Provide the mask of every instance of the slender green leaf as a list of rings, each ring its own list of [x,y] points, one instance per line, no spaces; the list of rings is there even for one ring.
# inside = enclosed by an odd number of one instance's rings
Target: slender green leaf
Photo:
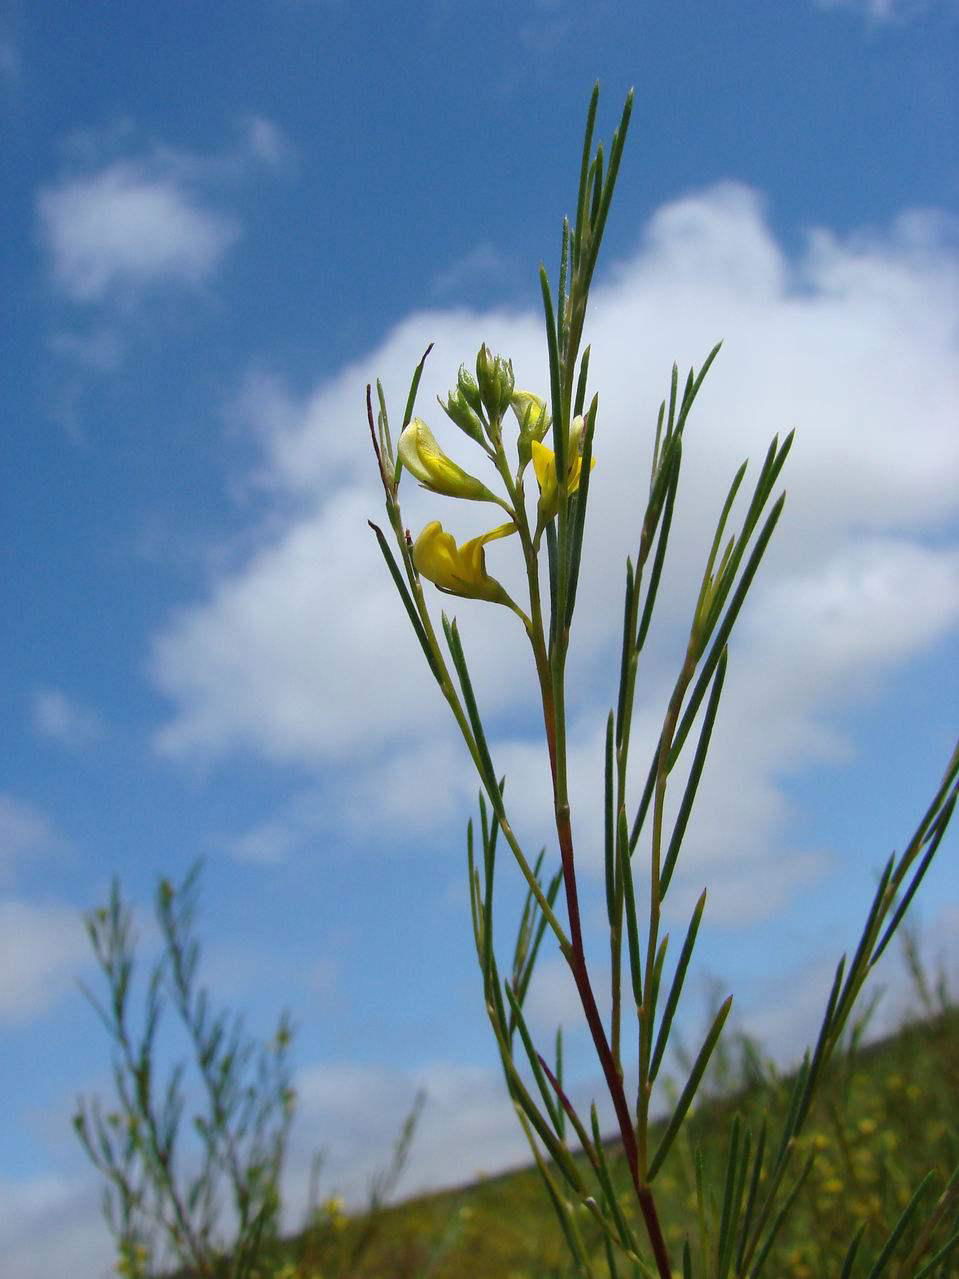
[[[424,366],[427,359],[433,347],[433,343],[429,343],[414,372],[404,413],[402,428],[406,427],[412,418],[415,401]]]
[[[465,657],[455,620],[449,622],[444,613],[443,620],[444,628],[454,665],[458,675],[468,716],[483,769],[483,780],[490,800],[494,805],[498,816],[503,813],[502,802],[489,752],[481,719],[479,714]]]
[[[598,396],[594,396],[586,418],[579,487],[575,495],[575,516],[570,543],[570,561],[568,577],[568,588],[565,623],[567,629],[571,624],[575,604],[579,575],[590,479],[593,438],[598,407]]]
[[[634,613],[634,593],[637,588],[631,559],[627,555],[626,570],[626,586],[624,596],[624,605],[620,673],[616,719],[616,743],[620,746],[625,726],[626,703],[630,681],[629,672],[633,646],[632,628]]]
[[[669,769],[673,767],[681,751],[719,660],[722,650],[726,647],[729,636],[782,511],[785,500],[783,493],[774,505],[754,546],[746,566],[716,632],[709,655],[704,663],[696,685],[678,725],[670,752]]]
[[[673,873],[692,809],[704,766],[723,687],[727,662],[727,652],[725,648],[720,655],[694,757],[660,876],[660,901],[664,899]]]
[[[681,442],[678,437],[670,444],[668,452],[664,449],[664,467],[668,463],[669,471],[664,471],[665,495],[659,526],[659,533],[642,615],[635,643],[635,649],[638,654],[643,648],[651,621],[662,573],[671,525],[682,458]]]
[[[695,943],[708,893],[704,889],[694,909],[667,999],[658,1033],[657,1039],[650,1066],[649,1077],[651,1083],[655,1081],[665,1051],[673,1019],[682,989],[686,973]]]
[[[392,577],[428,663],[431,671],[438,682],[442,685],[442,676],[434,653],[412,599],[384,535],[379,527],[368,521],[370,527],[375,535]]]
[[[723,1204],[717,1243],[717,1262],[716,1279],[726,1279],[731,1259],[734,1240],[734,1223],[738,1214],[737,1187],[741,1195],[742,1183],[740,1172],[748,1157],[748,1150],[740,1151],[741,1120],[738,1114],[734,1116],[731,1134],[724,1181]]]
[[[722,346],[721,340],[712,349],[706,358],[698,374],[689,383],[684,396],[677,426],[679,432],[683,430],[687,418],[703,382]]]
[[[742,1216],[739,1234],[739,1243],[736,1255],[736,1274],[742,1274],[745,1250],[753,1218],[763,1166],[767,1133],[767,1120],[764,1114],[757,1144],[745,1209]]]
[[[935,1175],[931,1170],[919,1184],[889,1235],[874,1264],[865,1279],[880,1279],[888,1264],[896,1247],[916,1212],[920,1199]]]
[[[610,710],[607,720],[605,755],[604,786],[605,883],[608,921],[611,927],[615,927],[617,910],[616,901],[617,868],[616,861],[616,842],[614,808],[614,714]]]
[[[955,795],[944,808],[945,820],[939,823],[924,855],[914,873],[907,890],[902,896],[892,918],[869,960],[869,968],[875,965],[899,926],[937,850],[955,806]]]
[[[853,1272],[853,1266],[868,1223],[863,1222],[856,1231],[851,1241],[846,1253],[839,1279],[851,1279]]]
[[[579,258],[582,248],[581,237],[585,229],[587,200],[592,152],[592,143],[599,97],[599,86],[598,81],[594,86],[590,99],[584,136],[577,201],[576,224],[574,230],[573,246],[574,250],[574,268],[579,270]]]
[[[631,980],[635,1007],[639,1009],[643,1003],[642,964],[638,922],[631,863],[628,851],[627,831],[625,810],[621,808],[619,814],[617,847],[619,855],[619,876],[622,887],[626,921]],[[654,995],[651,999],[650,1019],[655,1002]]]
[[[559,279],[557,297],[557,322],[558,326],[557,337],[558,346],[561,357],[565,354],[567,343],[567,322],[568,308],[566,304],[568,295],[567,285],[569,270],[570,248],[570,228],[568,218],[564,217],[562,227],[562,234]]]
[[[651,1183],[670,1149],[695,1095],[732,1005],[732,996],[729,996],[720,1007],[698,1055],[649,1168],[648,1179]]]
[[[573,417],[583,414],[587,387],[589,362],[591,349],[588,344],[584,349],[580,361],[580,367],[573,409]]]
[[[816,1155],[812,1153],[807,1160],[795,1184],[790,1191],[775,1219],[765,1242],[750,1273],[749,1279],[759,1279],[760,1275],[781,1227],[787,1218],[798,1195],[813,1165]]]
[[[549,1088],[541,1066],[539,1056],[533,1044],[521,1007],[512,991],[509,983],[504,983],[503,987],[509,1003],[512,1018],[517,1027],[538,1088],[550,1120],[558,1137],[563,1140],[563,1127],[559,1112],[561,1107],[557,1106],[556,1101]]]
[[[930,1279],[937,1270],[959,1244],[959,1232],[956,1232],[946,1243],[916,1274],[915,1279]],[[946,1279],[945,1274],[942,1279]]]
[[[567,461],[566,456],[566,433],[568,425],[564,418],[561,395],[561,371],[560,354],[558,346],[556,323],[548,277],[545,267],[541,266],[539,274],[544,307],[550,373],[553,441],[557,476],[566,474]]]

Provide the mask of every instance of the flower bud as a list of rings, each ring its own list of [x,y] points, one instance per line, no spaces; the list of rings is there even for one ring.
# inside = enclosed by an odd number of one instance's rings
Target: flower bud
[[[542,440],[550,426],[550,417],[546,410],[545,401],[531,392],[515,390],[511,398],[511,405],[520,427],[517,443],[517,451],[521,465],[525,466],[530,460],[532,442]]]
[[[509,406],[514,387],[514,376],[511,362],[499,356],[493,356],[484,343],[477,356],[476,365],[477,379],[480,396],[490,418],[499,420]]]
[[[470,407],[477,413],[482,412],[482,400],[476,380],[463,364],[459,371],[457,384],[460,392]]]
[[[485,446],[484,431],[483,423],[477,412],[473,409],[458,386],[450,392],[445,402],[438,396],[438,401],[443,410],[457,426],[478,443]]]

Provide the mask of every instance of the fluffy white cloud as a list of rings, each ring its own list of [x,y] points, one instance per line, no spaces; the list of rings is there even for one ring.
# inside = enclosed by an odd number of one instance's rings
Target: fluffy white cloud
[[[771,876],[761,909],[770,910],[825,866],[820,850],[790,847],[783,778],[810,763],[846,758],[850,751],[835,716],[885,671],[956,632],[959,558],[949,530],[957,512],[959,264],[949,223],[930,213],[906,214],[887,230],[843,238],[818,230],[794,259],[775,241],[757,193],[729,181],[665,206],[644,226],[635,252],[617,264],[595,293],[588,326],[601,407],[570,689],[576,770],[575,813],[584,855],[596,864],[601,840],[601,744],[606,711],[615,691],[623,560],[635,547],[655,415],[673,358],[698,365],[719,336],[726,341],[688,427],[683,479],[659,613],[640,675],[633,756],[639,778],[652,751],[725,485],[745,456],[757,467],[773,432],[799,427],[783,480],[790,493],[786,511],[734,648],[716,740],[676,891],[678,910],[709,868],[737,863],[713,903],[718,918],[741,919],[759,866]],[[293,825],[415,817],[420,827],[449,821],[475,789],[364,520],[381,512],[362,403],[363,385],[381,374],[395,414],[402,409],[410,372],[430,340],[438,343],[424,374],[420,406],[458,460],[478,470],[483,462],[434,405],[483,340],[512,355],[520,386],[546,387],[540,319],[520,312],[445,310],[412,315],[375,350],[299,400],[274,376],[249,381],[239,401],[241,414],[261,435],[264,460],[254,482],[275,490],[288,516],[268,526],[250,562],[213,580],[207,597],[178,613],[156,639],[151,670],[174,707],[156,742],[171,756],[209,759],[239,748],[333,772],[319,818],[306,799]],[[507,611],[473,601],[454,603],[492,735],[495,766],[507,771],[518,823],[539,844],[548,789],[523,634]],[[458,504],[426,495],[406,479],[403,517],[413,530],[439,515],[463,539],[496,521],[484,504]],[[519,581],[509,542],[489,547],[490,570],[509,584]]]
[[[11,895],[0,898],[0,1024],[21,1022],[41,1014],[70,987],[89,949],[78,910],[52,902],[32,903]],[[9,794],[0,794],[0,888],[16,887],[17,872],[28,862],[58,853],[67,843],[43,813]]]
[[[39,236],[53,281],[68,298],[80,303],[126,302],[159,285],[193,289],[209,281],[242,232],[237,217],[219,206],[215,196],[262,169],[278,170],[288,166],[294,151],[280,127],[264,116],[251,116],[239,122],[239,140],[215,152],[199,154],[164,145],[137,148],[135,123],[124,118],[101,130],[79,130],[65,140],[72,167],[39,191],[36,204]],[[102,351],[89,335],[62,334],[52,343],[64,353],[100,367]]]
[[[59,689],[49,688],[36,691],[31,710],[32,724],[35,732],[71,748],[77,748],[88,745],[99,738],[104,731],[103,722],[98,713],[74,701]]]
[[[107,1230],[100,1216],[99,1196],[91,1180],[72,1182],[57,1175],[25,1181],[0,1180],[0,1201],[5,1206],[0,1218],[0,1250],[9,1273],[21,1279],[48,1279],[53,1275],[67,1274],[81,1267],[84,1274],[92,1277],[109,1274],[114,1256]]]
[[[262,116],[252,116],[245,123],[245,140],[250,156],[258,162],[272,168],[282,168],[292,159],[294,152],[291,144],[281,129],[272,121]]]
[[[62,994],[71,987],[78,970],[87,957],[88,945],[79,912],[74,908],[57,905],[35,905],[13,899],[0,899],[0,1023],[27,1020],[43,1012]]]
[[[234,218],[209,208],[183,184],[139,161],[119,160],[94,173],[67,178],[39,193],[38,201],[41,235],[56,283],[76,302],[96,302],[107,296],[162,283],[196,286],[207,279],[239,236],[239,227]]]
[[[47,853],[55,850],[62,845],[62,839],[54,829],[48,818],[36,809],[11,795],[0,793],[0,883],[11,881],[18,863],[25,858]]]
[[[351,1204],[363,1204],[371,1176],[389,1164],[390,1148],[418,1092],[427,1100],[417,1129],[400,1194],[408,1195],[500,1171],[503,1167],[528,1161],[529,1151],[510,1104],[500,1072],[487,1067],[437,1061],[403,1072],[381,1066],[350,1063],[323,1064],[300,1071],[295,1082],[299,1104],[288,1201],[293,1209],[304,1193],[309,1154],[320,1148],[324,1153],[324,1189],[343,1194]]]

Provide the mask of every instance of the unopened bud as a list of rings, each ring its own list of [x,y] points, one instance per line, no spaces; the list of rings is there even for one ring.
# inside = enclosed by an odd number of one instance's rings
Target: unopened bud
[[[457,383],[458,388],[468,404],[475,412],[480,413],[482,409],[482,400],[477,382],[465,365],[460,365]]]
[[[531,392],[518,390],[514,392],[511,398],[511,404],[520,427],[517,443],[517,451],[521,465],[525,465],[530,461],[531,445],[534,440],[541,442],[550,426],[550,417],[546,410],[545,401]]]
[[[499,356],[493,356],[484,343],[478,354],[476,362],[477,380],[481,399],[491,419],[499,420],[510,405],[514,384],[512,362]]]
[[[482,420],[468,401],[459,386],[450,392],[445,402],[438,397],[439,404],[454,423],[477,443],[484,444],[484,429]]]

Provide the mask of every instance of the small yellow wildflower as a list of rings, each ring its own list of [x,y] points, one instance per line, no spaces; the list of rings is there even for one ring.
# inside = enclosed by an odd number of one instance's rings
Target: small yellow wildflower
[[[454,537],[443,529],[440,521],[430,521],[417,538],[413,548],[413,560],[418,572],[445,592],[469,598],[483,599],[512,606],[512,601],[500,583],[486,573],[484,544],[515,532],[515,525],[511,521],[457,547]]]
[[[555,452],[537,440],[531,442],[532,463],[540,489],[539,511],[540,521],[544,524],[554,517],[559,507],[559,492],[556,471]],[[582,461],[581,448],[585,425],[583,417],[579,416],[572,421],[568,445],[567,490],[571,495],[578,489],[581,477]],[[596,458],[591,458],[591,469],[595,466]]]
[[[397,449],[400,460],[406,468],[424,487],[442,495],[482,501],[500,501],[493,493],[477,479],[466,472],[444,453],[426,423],[414,417],[403,431],[399,439]]]

